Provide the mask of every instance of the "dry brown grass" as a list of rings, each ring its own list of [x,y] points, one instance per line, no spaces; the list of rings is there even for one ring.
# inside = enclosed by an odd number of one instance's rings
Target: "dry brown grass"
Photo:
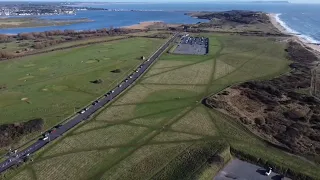
[[[213,65],[212,61],[208,61],[200,63],[194,65],[175,70],[165,73],[157,75],[147,78],[142,81],[142,83],[151,83],[172,84],[205,84],[209,82],[212,72]]]
[[[181,141],[190,140],[201,139],[202,137],[203,136],[194,135],[183,133],[172,132],[168,131],[169,132],[163,132],[156,136],[152,141],[160,142],[173,141]]]
[[[168,71],[181,66],[186,65],[193,63],[192,61],[175,61],[169,60],[171,61],[164,60],[160,60],[162,61],[158,61],[144,76],[144,78],[146,78],[152,75]]]
[[[72,132],[77,133],[78,133],[88,130],[101,127],[104,126],[106,126],[107,123],[103,123],[94,121],[92,121],[79,128]]]
[[[63,140],[64,141],[68,144],[72,144],[72,145],[74,149],[79,148],[91,148],[103,146],[112,146],[125,144],[129,142],[135,138],[137,136],[143,133],[148,128],[140,127],[135,127],[124,125],[117,125],[103,129],[99,129],[92,131],[68,137]]]
[[[38,170],[36,172],[37,178],[42,180],[45,179],[69,180],[72,179],[82,179],[88,176],[87,172],[95,167],[99,163],[109,156],[109,157],[113,157],[112,156],[117,149],[109,149],[111,150],[97,151],[83,152],[65,155],[41,161],[35,164],[34,168]]]
[[[128,143],[138,136],[144,132],[148,128],[140,127],[135,127],[124,125],[117,125],[102,129],[98,129],[96,130],[72,136],[69,136],[62,140],[46,153],[44,157],[48,156],[52,156],[58,154],[70,152],[77,150],[89,149],[93,149],[98,148],[104,146],[114,146],[126,144]]]
[[[230,73],[236,69],[233,66],[229,65],[224,62],[220,60],[218,60],[217,59],[216,64],[214,75],[214,79],[217,79],[222,77]]]
[[[114,104],[115,105],[119,105],[133,103],[137,103],[144,102],[144,99],[148,97],[151,94],[157,91],[166,90],[183,90],[192,91],[197,93],[201,93],[205,90],[206,86],[185,85],[164,85],[144,84],[146,85],[137,84],[129,91],[123,96],[117,100]]]
[[[199,107],[190,112],[182,118],[176,123],[172,125],[171,129],[175,130],[188,133],[188,132],[200,134],[213,136],[216,134],[216,130],[214,125],[208,114],[202,107]]]
[[[23,170],[23,171],[19,173],[10,180],[34,180],[34,178],[32,176],[31,172],[28,170]]]
[[[102,179],[106,180],[123,179],[142,179],[148,177],[150,177],[163,167],[174,158],[186,149],[190,145],[180,143],[182,144],[172,144],[156,145],[152,145],[144,146],[140,148],[127,158],[121,162],[105,173]]]
[[[101,120],[109,122],[117,122],[128,119],[134,117],[134,113],[136,106],[137,105],[125,105],[123,106],[111,106],[106,109],[106,110],[101,113],[100,113],[98,117],[96,117],[96,120]]]

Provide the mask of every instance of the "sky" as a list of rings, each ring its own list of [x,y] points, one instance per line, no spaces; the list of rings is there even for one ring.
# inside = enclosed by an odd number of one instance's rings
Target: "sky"
[[[144,2],[153,3],[157,3],[164,2],[161,0],[0,0],[0,1],[4,1],[8,2],[13,1],[29,1],[27,2],[34,1],[41,1],[45,2],[46,1],[51,2],[55,1],[64,2],[74,2],[72,1],[81,2],[79,1],[84,2]],[[226,2],[230,1],[234,2],[253,1],[280,1],[278,0],[164,0],[167,2],[199,2],[197,3],[206,2],[214,2],[216,1],[223,2],[227,1]],[[294,3],[320,3],[320,0],[288,0],[289,2]]]

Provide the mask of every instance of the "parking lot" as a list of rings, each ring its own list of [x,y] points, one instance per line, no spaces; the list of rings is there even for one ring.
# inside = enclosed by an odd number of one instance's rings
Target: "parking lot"
[[[244,161],[242,161],[238,159],[234,159],[222,169],[214,179],[215,180],[230,180],[234,179],[243,180],[271,180],[269,179],[276,180],[289,180],[291,179],[282,176],[273,172],[269,174],[269,176],[265,174],[267,170],[266,169]]]
[[[203,55],[207,54],[209,50],[208,47],[209,43],[209,39],[204,37],[191,37],[187,35],[184,35],[181,39],[180,43],[177,46],[173,53],[177,54],[181,54],[198,55]]]

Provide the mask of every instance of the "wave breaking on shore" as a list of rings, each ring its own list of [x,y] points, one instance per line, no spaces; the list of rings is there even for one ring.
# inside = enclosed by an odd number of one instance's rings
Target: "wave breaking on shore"
[[[282,26],[287,33],[293,34],[305,40],[310,43],[315,44],[320,44],[320,41],[317,40],[307,35],[301,33],[289,27],[280,17],[282,14],[280,13],[273,15],[278,24]]]

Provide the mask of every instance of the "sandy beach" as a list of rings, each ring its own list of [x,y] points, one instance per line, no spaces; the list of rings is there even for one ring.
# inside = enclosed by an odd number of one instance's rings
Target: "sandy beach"
[[[146,29],[151,26],[160,24],[164,24],[163,22],[159,21],[146,21],[144,22],[140,22],[139,24],[129,25],[131,26],[126,26],[123,28],[134,29]]]
[[[314,53],[320,54],[320,45],[318,45],[311,43],[297,34],[292,33],[287,31],[287,29],[280,24],[277,19],[277,14],[268,14],[269,17],[272,24],[280,31],[285,34],[292,35],[293,35],[293,39],[301,43],[308,48],[314,51],[316,52]]]

